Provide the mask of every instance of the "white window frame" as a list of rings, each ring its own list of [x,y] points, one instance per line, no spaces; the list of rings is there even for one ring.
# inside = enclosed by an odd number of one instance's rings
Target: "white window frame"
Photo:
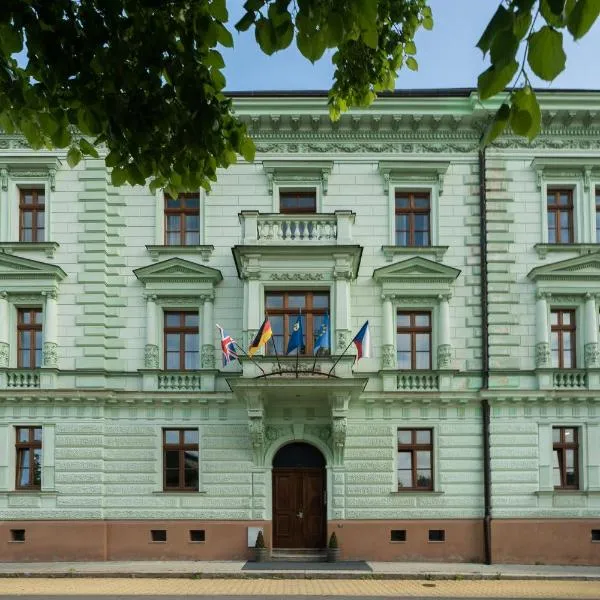
[[[28,308],[41,309],[42,313],[42,349],[45,338],[45,306],[42,296],[32,295],[30,300],[24,297],[11,297],[10,293],[8,296],[9,308],[9,334],[10,338],[9,343],[9,368],[20,368],[17,366],[18,360],[18,333],[17,329],[18,319],[18,310],[22,308]],[[33,371],[42,368],[43,364],[33,369],[23,367],[23,369]]]
[[[396,360],[396,368],[399,369],[397,362],[397,354],[398,350],[397,343],[397,316],[399,312],[412,312],[416,311],[429,312],[431,316],[431,359],[431,370],[437,370],[437,352],[439,336],[439,302],[436,298],[432,297],[414,298],[407,297],[400,300],[394,300],[392,304],[394,316],[394,348]],[[413,373],[426,372],[429,369],[414,369]]]
[[[315,190],[315,195],[316,207],[315,214],[323,212],[323,191],[321,183],[316,184],[314,183],[293,182],[287,183],[284,181],[278,181],[278,183],[273,183],[273,212],[277,213],[281,213],[280,202],[280,191],[283,190],[303,191],[308,190]]]
[[[404,183],[394,183],[394,185],[390,185],[388,207],[389,237],[389,245],[397,248],[401,248],[418,252],[422,252],[433,247],[438,246],[439,242],[439,184],[431,185],[411,185]],[[430,243],[426,246],[400,246],[396,244],[395,235],[395,199],[396,191],[403,191],[421,193],[428,193],[430,198]]]
[[[189,370],[190,373],[201,369],[201,358],[203,339],[202,340],[203,324],[203,303],[201,299],[193,297],[183,299],[176,304],[174,304],[172,299],[167,296],[158,297],[156,301],[156,308],[160,311],[157,321],[160,327],[158,344],[159,352],[159,368],[166,373],[173,372],[182,372],[182,370],[166,370],[165,359],[164,333],[165,323],[165,312],[183,312],[194,311],[198,313],[198,368],[194,370]]]
[[[585,298],[578,299],[571,297],[566,297],[564,302],[561,302],[560,295],[552,296],[551,301],[548,302],[547,316],[549,345],[551,355],[550,359],[552,362],[552,333],[551,312],[562,309],[575,311],[576,363],[574,369],[580,369],[584,368],[584,352],[585,342],[584,337],[585,329],[585,308],[584,304]],[[551,366],[554,370],[559,368]]]
[[[586,216],[585,203],[582,197],[582,187],[580,181],[575,180],[553,179],[551,180],[545,180],[542,189],[542,196],[543,200],[542,205],[542,239],[543,243],[548,243],[548,219],[547,200],[548,190],[557,189],[568,189],[572,190],[573,196],[573,240],[570,244],[561,243],[556,245],[564,245],[567,249],[571,244],[588,243],[591,241],[586,234],[586,229],[585,224],[587,220]]]
[[[155,192],[155,245],[166,249],[173,248],[173,254],[181,247],[171,247],[165,244],[165,204],[164,197],[166,192],[162,189]],[[204,188],[199,188],[199,217],[200,221],[199,240],[199,244],[189,246],[189,248],[196,248],[205,244],[206,234],[205,212],[206,194]]]
[[[424,496],[443,493],[440,481],[440,473],[439,432],[440,426],[431,421],[417,420],[411,420],[405,424],[397,421],[393,431],[393,446],[394,450],[393,473],[393,482],[392,493],[396,495],[405,495]],[[398,429],[427,429],[432,430],[432,439],[433,447],[432,451],[433,485],[433,490],[400,490],[398,487],[397,459],[398,453],[397,433]]]

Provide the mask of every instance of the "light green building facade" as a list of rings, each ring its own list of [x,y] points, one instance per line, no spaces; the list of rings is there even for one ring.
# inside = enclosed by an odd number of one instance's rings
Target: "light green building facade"
[[[0,135],[0,560],[231,559],[245,557],[260,527],[270,548],[321,548],[335,530],[344,557],[351,559],[575,563],[600,564],[600,354],[598,350],[600,279],[600,94],[596,92],[539,93],[545,118],[542,134],[530,144],[507,135],[482,154],[477,143],[489,114],[469,89],[387,95],[369,109],[353,111],[331,124],[324,94],[238,94],[233,103],[258,146],[256,160],[221,171],[210,193],[201,192],[190,245],[166,245],[172,230],[163,196],[141,187],[113,188],[103,160],[88,160],[70,170],[63,152],[33,152],[20,137]],[[331,356],[261,356],[222,367],[218,323],[247,349],[275,297],[325,303],[330,322]],[[354,363],[354,348],[329,371],[366,319],[370,327],[372,355]],[[184,348],[170,348],[168,315],[196,315]],[[178,470],[191,489],[172,489],[166,462],[168,450],[180,452]],[[187,431],[191,447],[168,448],[167,432]],[[285,197],[315,202],[307,211],[282,211]],[[29,219],[37,219],[38,242],[22,242]],[[169,353],[179,353],[193,368],[168,369]],[[44,202],[33,218],[27,194]],[[28,351],[35,368],[22,366]],[[291,308],[281,320],[292,326]]]

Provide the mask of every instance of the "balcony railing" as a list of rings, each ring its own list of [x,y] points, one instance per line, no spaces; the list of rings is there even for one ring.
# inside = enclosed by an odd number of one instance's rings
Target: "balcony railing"
[[[40,375],[39,371],[32,369],[11,370],[6,370],[5,375],[6,378],[5,383],[6,389],[36,389],[40,388]]]
[[[404,372],[397,372],[396,376],[397,382],[397,387],[398,391],[435,391],[439,390],[439,374],[435,372],[429,371],[417,372],[419,371],[406,371]]]
[[[355,215],[350,211],[336,211],[332,214],[299,214],[259,213],[255,211],[243,211],[239,214],[242,225],[243,244],[248,245],[291,244],[318,244],[333,245],[350,244],[352,240],[352,226]]]
[[[554,371],[553,378],[553,384],[556,389],[587,389],[588,383],[588,379],[586,371],[582,370],[567,369],[563,370]]]
[[[180,392],[191,391],[200,391],[201,389],[202,378],[200,374],[192,372],[162,372],[157,375],[157,389],[160,391],[176,391]]]

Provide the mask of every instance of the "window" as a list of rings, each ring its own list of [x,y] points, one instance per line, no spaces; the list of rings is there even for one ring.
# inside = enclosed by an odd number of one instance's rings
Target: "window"
[[[285,189],[279,189],[280,213],[288,214],[307,213],[316,213],[316,189],[293,190]]]
[[[553,427],[552,431],[553,437],[553,481],[555,489],[579,489],[578,454],[579,449],[578,442],[578,432],[577,428],[571,427]]]
[[[398,490],[433,490],[433,452],[432,429],[398,429],[397,436],[398,447],[397,466]]]
[[[198,491],[199,487],[199,434],[197,429],[163,429],[163,442],[164,490]]]
[[[397,365],[398,369],[432,369],[432,354],[431,352],[432,340],[431,312],[397,312]]]
[[[16,489],[29,490],[37,490],[41,489],[42,449],[42,427],[16,427]]]
[[[561,310],[551,310],[551,349],[552,365],[554,368],[567,369],[576,368],[576,331],[575,310]]]
[[[42,359],[42,308],[19,308],[17,312],[17,366],[20,368],[40,368]]]
[[[295,291],[293,292],[266,292],[265,305],[270,321],[273,334],[272,338],[279,355],[285,354],[290,334],[299,314],[301,317],[303,340],[299,355],[313,355],[313,351],[315,340],[321,332],[325,317],[329,312],[329,292],[309,292]],[[266,355],[275,355],[273,344],[267,344]],[[319,349],[319,356],[323,350]]]
[[[407,537],[406,534],[406,530],[404,529],[402,530],[391,530],[390,533],[390,541],[393,542],[406,542]]]
[[[190,537],[190,542],[196,543],[205,542],[205,530],[191,530],[189,531]]]
[[[200,244],[200,198],[199,193],[182,193],[175,199],[165,194],[165,245],[178,245],[187,246]]]
[[[431,542],[444,542],[445,540],[445,530],[432,530],[434,529],[428,531],[428,540]]]
[[[151,535],[151,541],[154,542],[158,542],[163,543],[167,541],[167,531],[165,530],[152,530],[150,531]]]
[[[565,244],[574,242],[573,213],[573,189],[556,189],[548,188],[547,193],[548,243],[554,243]]]
[[[413,192],[396,190],[395,195],[395,242],[397,246],[413,246],[422,247],[431,245],[430,224],[430,213],[431,209],[430,196],[429,192]]]
[[[164,362],[166,370],[195,370],[199,368],[199,319],[197,311],[164,311],[164,344],[165,352]]]
[[[19,215],[19,241],[24,242],[43,242],[45,239],[44,231],[45,225],[45,193],[44,189],[30,189],[20,188]]]
[[[595,191],[595,204],[596,210],[595,214],[596,242],[600,244],[600,187],[597,187]]]

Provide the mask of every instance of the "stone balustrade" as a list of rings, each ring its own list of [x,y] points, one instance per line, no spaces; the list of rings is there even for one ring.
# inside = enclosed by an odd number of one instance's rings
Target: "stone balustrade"
[[[586,371],[582,370],[567,369],[563,370],[558,370],[553,373],[553,384],[556,389],[587,389],[588,385],[588,379]]]
[[[30,369],[23,369],[17,370],[11,369],[5,371],[5,376],[4,387],[7,389],[36,389],[40,388],[40,373],[38,370]]]
[[[405,371],[396,373],[397,385],[398,391],[435,391],[439,390],[439,376],[436,372],[428,371]]]
[[[201,391],[202,377],[200,374],[192,372],[162,372],[157,375],[157,389],[160,391],[173,391],[177,392],[196,391]]]

